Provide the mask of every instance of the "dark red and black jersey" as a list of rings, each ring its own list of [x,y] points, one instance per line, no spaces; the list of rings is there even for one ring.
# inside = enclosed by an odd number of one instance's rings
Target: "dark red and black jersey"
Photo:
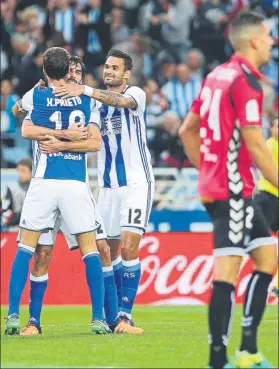
[[[219,66],[210,73],[204,81],[200,94],[192,104],[191,111],[200,116],[201,155],[200,159],[199,190],[200,196],[222,201],[233,195],[242,195],[245,199],[252,195],[255,185],[251,170],[252,164],[252,158],[241,135],[241,128],[248,126],[261,126],[263,94],[258,80],[263,77],[249,62],[240,56],[234,55],[228,62]]]

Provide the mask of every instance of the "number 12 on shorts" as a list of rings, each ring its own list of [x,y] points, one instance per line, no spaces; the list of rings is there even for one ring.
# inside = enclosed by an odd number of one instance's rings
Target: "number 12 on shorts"
[[[141,217],[142,213],[141,209],[129,209],[128,219],[128,223],[131,224],[141,224]]]

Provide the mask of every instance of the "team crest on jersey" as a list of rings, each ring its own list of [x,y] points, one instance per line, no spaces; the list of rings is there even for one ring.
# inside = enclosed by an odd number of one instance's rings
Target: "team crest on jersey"
[[[122,131],[122,124],[121,113],[119,109],[115,108],[112,115],[108,116],[108,110],[104,107],[103,106],[98,110],[102,109],[101,112],[101,132],[102,136],[120,134]]]

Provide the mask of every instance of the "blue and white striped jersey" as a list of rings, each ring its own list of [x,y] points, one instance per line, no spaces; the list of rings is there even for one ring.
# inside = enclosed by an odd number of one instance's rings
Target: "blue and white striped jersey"
[[[102,136],[102,145],[101,149],[98,153],[98,183],[100,187],[113,188],[129,185],[135,183],[145,183],[154,182],[154,177],[151,162],[151,156],[147,146],[146,131],[146,95],[144,91],[138,87],[134,86],[127,86],[123,94],[132,96],[137,103],[137,108],[133,110],[126,108],[120,109],[108,106],[97,101],[96,104],[96,112],[99,116],[100,122],[100,128]]]
[[[187,83],[183,83],[177,80],[173,80],[168,82],[162,86],[161,90],[170,103],[170,109],[176,112],[181,119],[184,119],[188,113],[192,104],[192,103],[199,93],[201,88],[202,82],[203,81],[195,79],[190,79]]]
[[[62,100],[54,95],[52,87],[42,89],[37,87],[32,89],[23,96],[22,103],[23,108],[28,112],[26,119],[31,120],[35,125],[53,129],[68,129],[72,124],[82,121],[86,127],[90,123],[94,123],[92,111],[96,101],[87,96],[73,97]],[[81,153],[64,151],[52,154],[42,154],[37,141],[32,141],[32,148],[33,161],[32,176],[36,178],[77,180],[88,183],[87,162],[87,157],[86,153]]]
[[[74,8],[70,7],[67,10],[63,11],[58,9],[55,11],[54,26],[55,30],[62,33],[64,37],[64,38],[68,44],[72,44],[74,40],[75,22],[75,12]]]

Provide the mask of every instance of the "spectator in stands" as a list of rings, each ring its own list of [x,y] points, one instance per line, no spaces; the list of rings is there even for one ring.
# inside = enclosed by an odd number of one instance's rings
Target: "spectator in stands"
[[[75,8],[71,4],[71,0],[56,0],[56,8],[54,8],[51,19],[52,26],[57,32],[61,32],[63,35],[65,40],[68,45],[73,45],[74,40],[75,22]]]
[[[162,86],[173,79],[175,75],[176,65],[173,59],[169,54],[163,53],[163,56],[159,55],[155,62],[153,66],[153,74],[155,79],[159,86],[160,87]]]
[[[11,43],[11,36],[7,29],[9,28],[7,24],[5,24],[3,17],[2,19],[3,14],[1,11],[1,64],[0,62],[1,70],[1,79],[12,78],[13,74],[12,61],[12,57],[14,52]],[[1,3],[1,10],[2,8],[2,1]]]
[[[43,54],[45,50],[41,45],[35,49],[34,53],[30,56],[28,61],[25,55],[26,61],[19,66],[17,72],[17,76],[19,81],[16,87],[17,94],[22,97],[24,93],[32,88],[39,80],[44,78],[43,69],[42,70],[43,62]]]
[[[228,20],[226,0],[225,1],[219,0],[205,0],[200,4],[197,15],[195,19],[194,24],[195,31],[198,37],[198,42],[197,47],[201,49],[206,58],[208,63],[216,62],[220,63],[224,62],[227,58],[225,51],[225,30],[228,23]]]
[[[171,111],[167,111],[158,118],[158,124],[155,129],[155,133],[154,137],[149,146],[151,152],[153,165],[161,167],[180,167],[184,166],[186,158],[183,147],[181,141],[178,136],[178,131],[181,125],[181,121],[179,117],[175,112]]]
[[[111,46],[111,18],[110,14],[105,6],[107,1],[102,2],[101,0],[88,0],[88,4],[81,11],[77,18],[78,22],[76,37],[76,46],[84,51],[84,62],[88,70],[93,72],[95,67],[104,63],[105,57]]]
[[[12,33],[14,29],[13,15],[14,11],[14,5],[15,7],[14,1],[1,1],[0,6],[1,4],[1,29],[3,25],[3,27],[8,33]],[[1,32],[2,37],[1,38],[3,37],[3,34]]]
[[[191,21],[195,13],[195,7],[192,0],[160,0],[154,2],[151,10],[146,7],[146,16],[150,23],[149,33],[151,37],[156,37],[158,41],[161,41],[163,47],[167,49],[174,58],[177,63],[180,63],[184,61],[188,49],[190,45],[190,33]],[[160,37],[158,36],[160,31]]]
[[[86,85],[88,85],[94,88],[98,88],[98,81],[94,76],[92,73],[87,73],[85,74],[84,83]]]
[[[28,39],[33,40],[37,42],[43,42],[42,25],[39,18],[40,14],[39,13],[39,9],[35,6],[28,6],[30,7],[26,7],[23,11],[19,12],[18,13],[18,17],[21,23],[21,32],[25,34],[25,35]]]
[[[190,108],[193,101],[199,93],[201,85],[200,81],[190,79],[190,75],[189,67],[185,64],[179,64],[176,68],[176,75],[174,79],[168,82],[163,86],[161,90],[164,95],[167,99],[169,101],[171,110],[175,111],[180,118],[184,119],[188,112]]]
[[[8,184],[6,188],[3,189],[3,193],[1,193],[1,226],[3,227],[2,231],[3,230],[14,232],[18,231],[18,226],[20,219],[21,212],[25,196],[29,186],[31,180],[32,172],[32,160],[28,158],[29,159],[23,159],[17,163],[18,181]]]
[[[124,22],[124,11],[121,9],[117,8],[113,8],[112,10],[112,14],[111,31],[112,44],[116,44],[117,43],[122,42],[128,39],[130,34],[130,31],[128,27]]]
[[[200,50],[199,49],[195,49],[193,48],[188,51],[186,59],[186,63],[189,69],[189,76],[191,80],[195,80],[196,81],[201,85],[202,82],[204,78],[204,74],[205,60],[204,56]]]
[[[157,122],[162,113],[168,109],[168,102],[164,96],[159,89],[158,85],[155,80],[150,79],[146,81],[144,86],[144,90],[146,94],[146,111],[147,137],[149,142],[154,138],[155,134],[155,127],[157,126]]]
[[[16,119],[13,115],[12,111],[12,107],[18,99],[18,96],[14,93],[13,92],[13,86],[11,82],[7,80],[2,80],[1,83],[1,98],[0,102],[1,106],[1,132],[10,133],[15,133],[16,125]]]
[[[30,55],[33,53],[36,46],[34,42],[30,41],[26,36],[19,33],[14,33],[11,38],[11,45],[13,49],[13,53],[12,62],[14,72],[16,72],[18,67],[24,63],[25,63],[25,60],[29,59]]]
[[[270,134],[271,122],[273,116],[274,110],[275,96],[275,92],[272,86],[269,82],[269,81],[262,80],[261,84],[263,89],[263,97],[264,95],[263,102],[263,113],[262,118],[263,132],[266,139],[269,138]]]
[[[111,0],[114,7],[116,7],[124,9],[126,14],[127,26],[132,30],[137,29],[138,25],[138,19],[139,11],[142,5],[149,1],[150,0]]]
[[[145,48],[146,46],[144,42],[145,40],[138,32],[134,32],[129,38],[129,39],[123,42],[114,45],[114,48],[118,49],[129,54],[133,61],[133,71],[132,76],[129,81],[129,84],[134,85],[140,85],[144,77],[145,67]]]
[[[278,79],[279,75],[278,74],[279,52],[278,46],[279,42],[278,29],[278,15],[275,16],[277,17],[272,17],[269,21],[270,26],[272,35],[274,40],[274,45],[272,51],[272,58],[268,64],[262,70],[269,80],[270,83],[275,90],[278,95]]]

